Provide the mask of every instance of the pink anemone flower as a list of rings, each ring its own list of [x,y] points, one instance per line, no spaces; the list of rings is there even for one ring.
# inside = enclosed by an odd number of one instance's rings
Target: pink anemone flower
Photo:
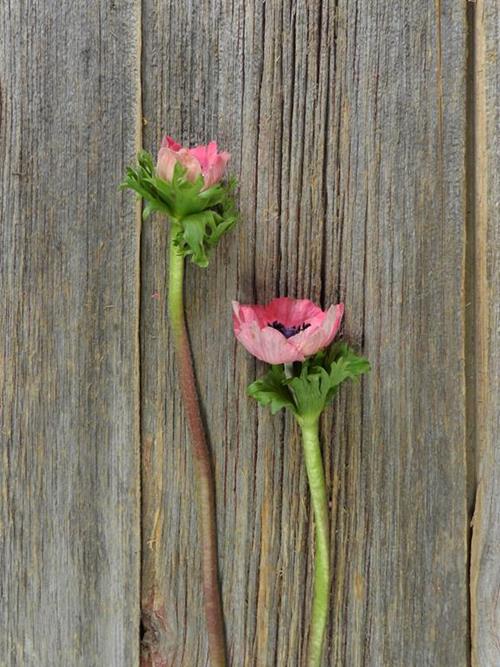
[[[344,304],[333,305],[325,311],[309,300],[298,300],[284,297],[273,299],[268,305],[242,305],[235,301],[233,303],[233,324],[236,337],[252,355],[263,361],[272,364],[290,363],[300,361],[326,347],[330,344],[339,330],[344,310]]]
[[[201,174],[204,180],[204,189],[208,189],[219,182],[223,177],[226,165],[230,158],[230,154],[226,152],[218,152],[217,143],[214,141],[205,146],[201,145],[193,148],[184,148],[173,140],[169,135],[163,139],[158,155],[156,171],[159,177],[167,181],[172,181],[175,166],[177,162],[187,169],[186,178],[193,182]]]

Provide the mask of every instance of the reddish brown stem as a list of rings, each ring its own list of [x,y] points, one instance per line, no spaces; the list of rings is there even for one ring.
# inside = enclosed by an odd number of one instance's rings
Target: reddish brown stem
[[[226,667],[226,650],[223,615],[218,573],[217,538],[215,499],[215,486],[210,452],[206,437],[201,415],[189,341],[185,320],[183,298],[183,286],[184,258],[178,254],[177,249],[171,240],[170,244],[169,293],[168,299],[170,324],[172,329],[179,372],[181,393],[190,431],[195,472],[195,482],[197,502],[204,603],[205,614],[209,644],[210,659],[212,667]],[[172,240],[175,232],[173,225]]]

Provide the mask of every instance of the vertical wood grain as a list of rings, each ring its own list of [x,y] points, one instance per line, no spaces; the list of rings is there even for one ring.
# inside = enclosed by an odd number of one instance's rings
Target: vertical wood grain
[[[353,6],[340,2],[337,44],[344,46],[348,63],[354,63],[354,72],[339,64],[340,87],[337,94],[338,143],[331,151],[339,155],[339,187],[331,196],[338,223],[331,244],[338,249],[340,290],[346,297],[346,335],[362,344],[374,367],[362,397],[342,411],[337,422],[340,442],[334,450],[332,474],[340,476],[336,507],[338,519],[334,633],[347,638],[333,646],[332,664],[405,664],[466,665],[468,658],[466,597],[467,593],[465,477],[465,450],[463,289],[465,236],[464,132],[465,128],[465,6],[451,2]]]
[[[469,659],[464,367],[465,141],[466,4],[445,0],[433,2],[378,3],[367,0],[256,2],[209,0],[183,3],[143,0],[143,71],[144,147],[156,151],[163,132],[193,143],[215,139],[232,153],[231,169],[240,179],[241,223],[221,244],[208,270],[188,267],[186,292],[189,326],[215,461],[224,598],[232,665],[303,665],[311,585],[312,531],[305,475],[297,430],[285,414],[273,418],[245,397],[246,385],[263,371],[233,340],[229,301],[264,301],[278,294],[314,298],[326,306],[340,299],[346,302],[345,336],[368,355],[375,369],[363,385],[346,388],[323,424],[323,437],[332,502],[332,613],[324,665],[467,665]],[[143,226],[141,274],[141,394],[143,457],[143,601],[145,629],[144,656],[171,665],[207,665],[207,648],[202,618],[191,464],[185,419],[181,410],[165,306],[167,224],[158,216]]]
[[[117,191],[126,164],[134,158],[140,139],[139,2],[56,3],[48,1],[5,0],[0,9],[2,40],[0,51],[0,185],[1,189],[0,268],[0,444],[0,565],[0,665],[7,667],[83,666],[132,667],[138,664],[139,634],[139,541],[138,220],[134,199]]]
[[[474,413],[477,463],[477,491],[472,533],[471,594],[473,666],[478,667],[494,667],[500,663],[500,452],[499,445],[500,423],[500,235],[498,198],[500,190],[500,155],[498,139],[500,131],[500,76],[498,66],[500,37],[499,8],[497,3],[486,0],[478,0],[473,13],[474,38],[473,42],[475,147],[474,156],[474,212],[475,234],[471,241],[475,248],[473,303],[472,302],[476,346],[471,351],[475,360],[475,409]]]

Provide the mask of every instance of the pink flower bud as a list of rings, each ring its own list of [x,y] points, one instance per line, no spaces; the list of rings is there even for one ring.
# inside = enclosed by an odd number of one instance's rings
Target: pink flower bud
[[[186,178],[192,182],[201,174],[204,180],[204,190],[218,183],[223,177],[226,165],[231,155],[226,152],[217,153],[217,142],[211,142],[206,146],[198,146],[188,149],[176,143],[170,136],[166,136],[163,140],[158,156],[157,165],[157,175],[165,181],[172,181],[175,166],[177,162],[187,169]]]
[[[326,312],[309,300],[297,300],[284,297],[273,299],[268,305],[240,305],[237,301],[233,302],[233,322],[235,335],[248,351],[259,359],[271,364],[291,363],[295,361],[302,361],[330,344],[339,330],[344,310],[344,304],[332,305]]]

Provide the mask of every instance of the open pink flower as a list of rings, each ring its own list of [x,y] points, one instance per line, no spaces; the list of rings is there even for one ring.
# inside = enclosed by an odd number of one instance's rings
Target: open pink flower
[[[172,181],[175,166],[177,162],[187,169],[186,178],[190,181],[195,181],[200,174],[204,177],[204,188],[206,189],[216,184],[222,179],[230,154],[226,152],[217,153],[217,142],[211,142],[206,146],[197,146],[193,148],[184,148],[173,140],[170,136],[166,136],[162,142],[157,161],[157,173],[159,177],[167,181]]]
[[[297,300],[284,297],[274,299],[267,305],[241,305],[237,302],[233,301],[233,322],[235,335],[248,351],[259,359],[271,364],[291,363],[295,361],[302,361],[307,357],[328,346],[332,341],[339,330],[344,310],[344,304],[332,305],[326,312],[309,300]]]

